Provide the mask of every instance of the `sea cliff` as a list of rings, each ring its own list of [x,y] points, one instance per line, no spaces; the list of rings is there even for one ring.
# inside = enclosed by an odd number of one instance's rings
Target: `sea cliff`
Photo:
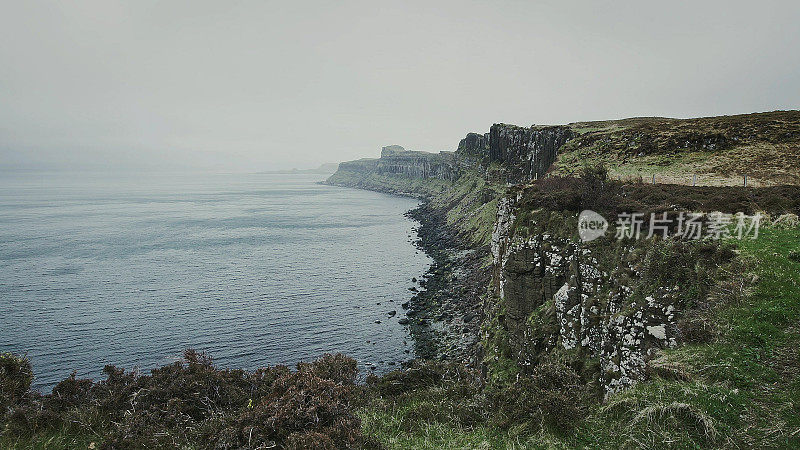
[[[492,125],[487,133],[468,133],[452,152],[428,153],[407,151],[398,146],[383,148],[380,158],[343,163],[326,183],[420,196],[426,201],[417,217],[425,227],[448,235],[448,263],[460,274],[437,284],[437,293],[427,293],[421,323],[433,328],[441,321],[439,340],[448,343],[448,336],[480,333],[466,348],[445,344],[437,357],[459,357],[483,369],[490,378],[507,381],[551,358],[568,359],[588,382],[607,396],[646,380],[660,352],[693,342],[706,331],[694,330],[697,314],[719,295],[720,285],[735,283],[743,293],[749,281],[731,276],[741,261],[722,243],[601,239],[587,244],[578,239],[578,214],[583,210],[595,210],[613,219],[609,234],[614,232],[613,218],[626,206],[643,212],[687,210],[701,212],[796,214],[800,208],[798,147],[800,115],[795,111],[697,119],[645,118],[551,126]],[[472,265],[458,260],[468,254]],[[748,189],[740,185],[749,174]],[[431,335],[416,328],[417,335]],[[758,189],[752,186],[783,186]]]

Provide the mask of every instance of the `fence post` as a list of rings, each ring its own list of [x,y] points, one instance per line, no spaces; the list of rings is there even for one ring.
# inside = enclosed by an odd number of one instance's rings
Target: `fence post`
[[[696,183],[697,177],[695,173],[693,176],[693,184],[691,185],[696,186]]]
[[[655,181],[655,174],[653,174],[652,177],[652,184],[656,184]]]
[[[747,187],[747,176],[745,173],[744,178],[744,187]]]

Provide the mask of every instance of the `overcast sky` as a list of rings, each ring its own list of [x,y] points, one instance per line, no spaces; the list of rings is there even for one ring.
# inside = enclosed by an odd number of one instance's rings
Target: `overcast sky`
[[[0,167],[193,168],[240,171],[309,166],[376,155],[382,145],[395,144],[419,150],[452,150],[468,131],[486,132],[492,123],[549,124],[638,116],[690,117],[800,108],[800,3],[796,1],[521,1],[517,2],[297,1],[64,1],[0,0]]]

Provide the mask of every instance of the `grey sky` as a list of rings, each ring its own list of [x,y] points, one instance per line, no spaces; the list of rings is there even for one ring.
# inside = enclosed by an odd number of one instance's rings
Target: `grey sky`
[[[0,0],[0,167],[183,167],[246,170],[299,167],[376,155],[381,145],[394,144],[421,150],[452,150],[467,131],[486,131],[492,123],[554,123],[648,115],[687,117],[799,108],[800,95],[800,1],[635,1],[425,2],[155,1],[70,1]]]

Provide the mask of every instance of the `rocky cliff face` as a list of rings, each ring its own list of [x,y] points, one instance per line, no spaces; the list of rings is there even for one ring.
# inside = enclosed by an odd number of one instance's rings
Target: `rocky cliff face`
[[[437,154],[418,151],[408,151],[397,145],[382,147],[381,157],[376,159],[364,159],[341,163],[338,171],[364,175],[373,174],[395,176],[397,175],[422,179],[437,179],[447,181],[453,181],[458,178],[459,172],[456,166],[453,152],[441,152]]]
[[[652,295],[641,273],[641,261],[637,261],[637,249],[634,245],[616,246],[612,243],[590,246],[569,238],[558,237],[548,233],[515,234],[513,226],[517,207],[513,199],[505,198],[500,204],[491,246],[494,262],[494,288],[503,313],[497,320],[508,333],[507,344],[514,362],[524,369],[535,366],[543,356],[555,353],[581,354],[583,360],[599,361],[599,371],[593,375],[606,394],[615,393],[645,378],[646,362],[656,349],[675,347],[677,340],[677,313],[685,306],[675,293],[681,287],[676,284],[665,286]],[[603,263],[610,255],[619,265]]]
[[[494,124],[487,134],[470,133],[460,141],[456,155],[461,163],[467,165],[477,165],[484,169],[494,163],[502,166],[505,173],[505,181],[510,184],[528,183],[544,175],[555,160],[558,153],[558,149],[575,135],[568,126],[531,127],[527,128],[504,124]]]
[[[389,177],[399,176],[425,180],[434,179],[451,182],[459,178],[465,171],[477,169],[485,174],[488,168],[494,164],[502,167],[505,182],[511,184],[528,183],[544,175],[555,160],[558,153],[558,149],[574,136],[569,126],[532,127],[526,128],[503,124],[495,124],[490,128],[490,132],[485,134],[469,133],[459,144],[455,152],[441,152],[437,154],[417,151],[408,151],[397,145],[383,147],[379,159],[365,159],[340,163],[338,174],[329,180],[330,184],[351,185],[344,180],[374,175]]]
[[[507,182],[513,184],[526,183],[539,178],[545,174],[555,160],[558,153],[558,149],[574,136],[569,126],[556,126],[523,128],[511,125],[495,124],[490,129],[489,138],[488,161],[502,163],[506,168]]]
[[[485,361],[492,371],[512,365],[524,372],[549,359],[566,360],[583,370],[582,374],[608,396],[645,379],[656,370],[664,369],[650,363],[664,350],[686,343],[701,343],[713,338],[712,325],[696,318],[717,307],[741,301],[751,281],[731,242],[713,239],[687,239],[676,237],[677,224],[666,237],[648,234],[649,223],[642,223],[640,238],[618,238],[616,220],[619,211],[650,211],[658,217],[659,211],[703,211],[710,222],[714,210],[732,214],[739,210],[751,215],[758,211],[780,213],[795,211],[800,205],[795,199],[800,187],[750,189],[740,188],[710,188],[667,185],[630,184],[603,178],[594,180],[587,174],[582,178],[546,178],[533,185],[513,187],[498,203],[497,215],[491,239],[492,283],[487,301],[483,341],[488,354]],[[577,231],[580,211],[592,207],[610,222],[604,235],[587,243],[580,240]],[[729,200],[747,196],[753,203],[735,205]]]

